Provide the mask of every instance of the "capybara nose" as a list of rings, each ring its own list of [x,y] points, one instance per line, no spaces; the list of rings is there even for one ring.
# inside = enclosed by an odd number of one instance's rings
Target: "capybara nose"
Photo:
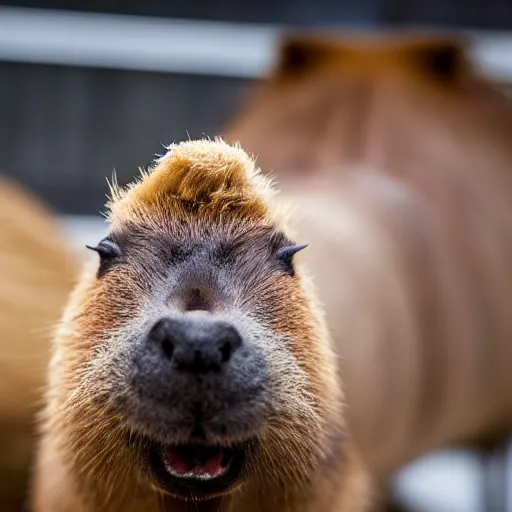
[[[212,372],[219,372],[223,366],[228,364],[233,354],[242,345],[242,339],[236,328],[226,322],[204,317],[190,317],[184,316],[180,318],[162,318],[152,328],[148,336],[148,343],[158,345],[162,357],[167,363],[171,363],[176,370],[196,374],[202,374]]]

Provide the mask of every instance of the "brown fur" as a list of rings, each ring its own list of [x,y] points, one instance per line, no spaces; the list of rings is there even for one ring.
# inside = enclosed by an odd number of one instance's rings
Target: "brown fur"
[[[149,474],[144,459],[140,424],[114,407],[119,397],[129,401],[132,393],[118,376],[123,370],[123,353],[136,326],[135,320],[150,299],[147,283],[154,281],[163,262],[156,247],[171,234],[165,252],[169,252],[180,233],[186,240],[198,236],[201,241],[233,233],[249,242],[247,257],[259,257],[255,243],[270,230],[288,231],[268,181],[262,177],[251,159],[239,148],[217,141],[196,141],[171,147],[169,153],[136,183],[123,192],[114,187],[110,211],[110,233],[136,234],[143,257],[128,254],[126,262],[99,277],[95,262],[89,265],[71,298],[55,341],[35,484],[34,507],[37,512],[153,511],[280,512],[362,512],[368,498],[367,481],[344,427],[341,392],[329,337],[312,289],[300,271],[292,279],[258,267],[233,277],[260,299],[252,312],[255,318],[266,319],[275,327],[265,329],[270,341],[263,343],[272,382],[274,413],[257,434],[261,445],[240,484],[231,492],[206,502],[187,502],[164,493]],[[285,335],[289,346],[278,341]]]
[[[8,512],[19,512],[27,498],[27,483],[33,448],[33,417],[39,402],[45,378],[44,370],[49,356],[49,343],[52,329],[57,320],[72,287],[75,268],[74,256],[68,250],[65,240],[46,208],[30,195],[5,178],[0,178],[0,187],[0,501],[2,510]]]
[[[512,190],[512,109],[510,103],[472,69],[461,42],[434,36],[362,39],[291,38],[284,43],[278,67],[268,81],[256,90],[225,135],[228,140],[240,141],[247,150],[258,153],[258,163],[275,175],[284,191],[297,205],[295,220],[300,239],[310,243],[311,250],[305,256],[317,282],[342,362],[349,423],[366,462],[378,475],[387,475],[427,451],[455,442],[474,443],[508,435],[512,429]]]

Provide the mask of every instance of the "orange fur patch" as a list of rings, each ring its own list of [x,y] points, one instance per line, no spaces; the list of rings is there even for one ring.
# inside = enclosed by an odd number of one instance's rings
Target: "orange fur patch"
[[[111,219],[129,220],[137,208],[151,207],[155,208],[178,203],[188,203],[210,215],[214,211],[221,213],[231,212],[240,217],[255,219],[264,219],[270,216],[268,201],[273,194],[270,180],[262,175],[249,155],[238,145],[230,145],[219,139],[213,141],[209,140],[189,141],[170,146],[167,153],[156,161],[155,165],[147,171],[142,171],[142,178],[123,190],[114,185],[112,189],[112,199],[108,205]]]

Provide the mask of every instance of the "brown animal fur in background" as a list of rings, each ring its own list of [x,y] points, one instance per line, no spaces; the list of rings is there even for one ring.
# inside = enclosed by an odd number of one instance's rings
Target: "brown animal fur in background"
[[[224,136],[258,155],[258,163],[276,178],[280,187],[297,205],[294,221],[300,238],[311,244],[305,256],[317,285],[341,359],[349,424],[367,465],[383,478],[428,451],[456,442],[471,444],[500,440],[512,432],[512,109],[511,104],[471,67],[464,45],[457,40],[434,36],[354,38],[290,37],[283,46],[277,68],[268,81],[258,86]]]
[[[126,190],[114,190],[110,210],[109,236],[94,249],[101,255],[99,269],[96,260],[89,264],[69,303],[55,341],[35,482],[34,505],[36,512],[156,511],[291,512],[360,512],[366,509],[367,483],[344,425],[343,399],[331,342],[314,294],[301,269],[293,267],[292,256],[300,248],[293,244],[273,191],[243,150],[218,141],[197,141],[173,146],[154,168]]]
[[[28,495],[28,476],[34,449],[33,431],[35,410],[39,406],[45,380],[45,370],[49,356],[49,342],[53,328],[72,288],[76,269],[75,260],[50,213],[32,196],[5,178],[0,178],[0,509],[5,512],[19,512]]]

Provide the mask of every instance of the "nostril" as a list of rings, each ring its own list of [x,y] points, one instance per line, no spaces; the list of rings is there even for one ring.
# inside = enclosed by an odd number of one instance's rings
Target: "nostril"
[[[174,352],[174,345],[171,339],[167,338],[165,338],[162,342],[162,349],[165,355],[168,359],[172,359]]]
[[[219,337],[216,341],[216,347],[220,354],[221,358],[221,363],[227,363],[231,358],[233,353],[242,343],[241,337],[236,329],[231,326],[223,326],[222,332]]]
[[[151,346],[158,347],[161,352],[168,359],[172,359],[173,355],[174,355],[176,342],[172,333],[173,327],[173,323],[171,319],[167,318],[163,318],[156,323],[151,330],[148,336],[148,341]]]
[[[219,350],[221,354],[221,362],[224,363],[228,361],[230,359],[232,351],[232,345],[230,341],[226,340],[221,343]]]

